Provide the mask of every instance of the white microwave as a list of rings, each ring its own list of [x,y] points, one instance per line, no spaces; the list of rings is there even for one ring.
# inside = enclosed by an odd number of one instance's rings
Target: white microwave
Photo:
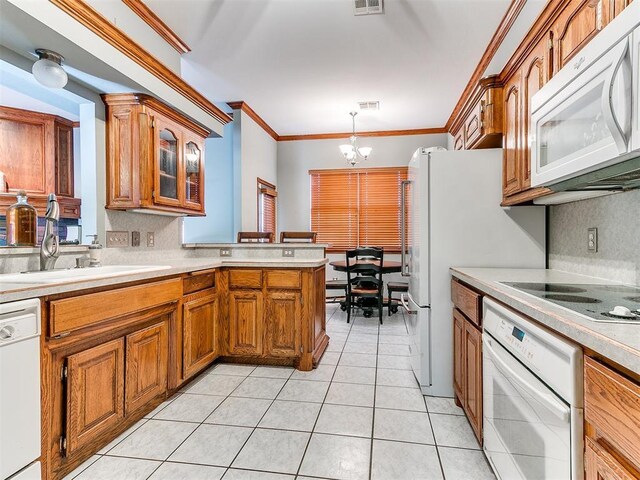
[[[609,174],[608,179],[615,175],[617,182],[605,181],[591,174],[585,182],[582,176],[640,155],[640,100],[640,2],[633,2],[550,80],[532,99],[531,173],[531,186],[544,186],[556,190],[580,190],[627,189],[619,184],[623,173]],[[553,188],[560,184],[564,188]]]

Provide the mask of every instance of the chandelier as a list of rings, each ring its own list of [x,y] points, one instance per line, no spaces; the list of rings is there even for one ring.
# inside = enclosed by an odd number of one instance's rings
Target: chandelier
[[[372,147],[358,147],[357,144],[358,137],[356,136],[355,125],[355,118],[358,112],[352,111],[350,114],[352,118],[352,135],[350,138],[350,143],[341,145],[339,147],[345,159],[353,166],[354,166],[358,163],[360,159],[366,160],[372,151]]]

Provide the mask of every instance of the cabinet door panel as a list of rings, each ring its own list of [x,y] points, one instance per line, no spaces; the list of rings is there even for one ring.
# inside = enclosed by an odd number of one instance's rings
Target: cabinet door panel
[[[536,47],[525,61],[523,68],[523,105],[522,144],[521,188],[529,188],[531,184],[531,155],[530,148],[532,140],[532,136],[535,135],[531,121],[531,102],[533,97],[547,81],[545,69],[545,54],[546,52],[544,39]]]
[[[258,355],[262,354],[263,295],[261,291],[250,290],[241,290],[239,291],[230,291],[229,296],[229,346],[230,354],[243,355]]]
[[[124,364],[125,358],[124,339],[120,338],[70,356],[67,360],[67,455],[71,454],[79,448],[89,443],[102,434],[115,427],[124,417]]]
[[[201,212],[204,206],[204,152],[205,154],[204,142],[199,137],[185,133],[184,138],[184,157],[185,199],[185,206]]]
[[[159,115],[155,115],[153,123],[154,136],[155,182],[153,200],[155,204],[180,207],[182,202],[183,181],[182,160],[183,155],[182,148],[182,138],[181,131],[178,126],[164,119]]]
[[[218,301],[215,295],[208,296],[187,302],[183,306],[183,375],[185,379],[191,377],[214,360],[217,355],[217,331]]]
[[[565,65],[602,29],[602,9],[599,5],[602,0],[595,2],[591,0],[571,0],[558,19],[557,19],[553,29],[556,42],[555,48],[556,60],[556,71],[561,69]]]
[[[453,144],[453,149],[456,150],[463,150],[464,148],[464,129],[465,128],[461,127],[460,128],[457,132],[454,132],[453,137],[454,137]]]
[[[482,343],[481,334],[479,330],[469,322],[465,321],[464,344],[465,353],[464,356],[465,360],[464,401],[464,408],[468,418],[479,442],[482,443]]]
[[[300,335],[301,313],[301,294],[297,292],[289,292],[271,291],[267,293],[266,332],[265,354],[269,356],[277,356],[291,357],[300,355]]]
[[[503,195],[506,196],[520,191],[520,173],[521,153],[520,146],[521,124],[521,113],[520,106],[521,102],[520,93],[520,74],[518,71],[509,81],[505,86],[504,101],[504,139],[503,146],[504,150],[503,155]]]
[[[453,347],[454,361],[454,378],[453,380],[455,393],[462,404],[464,404],[464,399],[463,395],[464,389],[464,369],[465,365],[464,358],[464,330],[465,321],[462,315],[458,310],[454,309],[453,316],[453,335],[454,343]]]
[[[56,180],[56,194],[64,196],[73,197],[74,193],[74,178],[73,135],[73,126],[56,121],[54,129],[55,141],[55,158]]]
[[[313,281],[316,298],[315,299],[315,307],[312,314],[314,317],[314,338],[313,351],[317,348],[326,335],[326,280],[325,269],[324,267],[315,271]]]
[[[472,148],[476,141],[480,139],[483,133],[483,119],[484,101],[482,98],[476,105],[465,121],[464,128],[465,145],[467,149]]]
[[[591,438],[587,437],[585,448],[585,480],[634,480],[639,478],[640,472],[631,472],[617,460],[615,456],[608,452],[606,448],[602,446]]]
[[[168,330],[167,323],[168,317],[164,317],[164,321],[128,335],[126,339],[126,413],[133,411],[167,390],[168,352]]]

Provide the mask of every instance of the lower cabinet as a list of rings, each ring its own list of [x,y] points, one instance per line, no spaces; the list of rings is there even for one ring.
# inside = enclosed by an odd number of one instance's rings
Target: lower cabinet
[[[294,357],[300,354],[300,331],[302,303],[301,293],[294,291],[267,291],[266,298],[266,310],[265,325],[266,327],[264,349],[264,354],[268,356],[279,357]]]
[[[194,295],[186,297],[183,303],[182,316],[183,351],[182,356],[182,374],[184,379],[190,378],[211,363],[218,355],[217,329],[218,307],[217,295],[212,291],[205,291],[203,296]]]
[[[229,355],[262,355],[263,293],[259,290],[248,290],[234,290],[229,292],[228,299],[229,323],[228,327],[229,333]]]
[[[166,320],[126,336],[126,349],[125,410],[127,414],[145,405],[151,400],[167,391],[168,357],[168,318]]]
[[[69,356],[63,374],[67,378],[66,434],[60,445],[61,449],[66,448],[66,455],[71,455],[82,446],[89,444],[100,436],[118,425],[125,415],[124,403],[125,387],[125,343],[123,337]]]
[[[478,440],[482,445],[482,332],[475,324],[465,317],[461,311],[455,308],[453,312],[454,364],[454,389],[457,403],[462,407],[473,429]]]

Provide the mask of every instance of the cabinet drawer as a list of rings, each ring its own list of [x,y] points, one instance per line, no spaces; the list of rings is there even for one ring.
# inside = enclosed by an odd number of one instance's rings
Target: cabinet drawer
[[[269,270],[264,273],[266,273],[266,284],[268,288],[295,289],[301,289],[301,271],[285,270]]]
[[[242,269],[229,270],[229,283],[231,288],[262,288],[262,270]]]
[[[128,315],[167,303],[176,301],[182,296],[181,279],[174,279],[78,296],[50,302],[49,323],[50,335],[54,336],[63,332],[70,332],[96,324],[100,322]]]
[[[598,437],[603,438],[617,450],[629,459],[636,459],[636,464],[640,467],[640,385],[617,373],[592,358],[585,357],[585,404],[584,408],[586,421],[596,428]]]
[[[203,272],[193,272],[189,274],[183,280],[183,292],[185,295],[191,293],[206,289],[215,287],[215,271],[207,271]]]
[[[451,286],[451,298],[454,305],[461,311],[474,323],[479,327],[481,324],[481,317],[482,307],[481,303],[482,299],[481,295],[460,283],[452,279]]]

